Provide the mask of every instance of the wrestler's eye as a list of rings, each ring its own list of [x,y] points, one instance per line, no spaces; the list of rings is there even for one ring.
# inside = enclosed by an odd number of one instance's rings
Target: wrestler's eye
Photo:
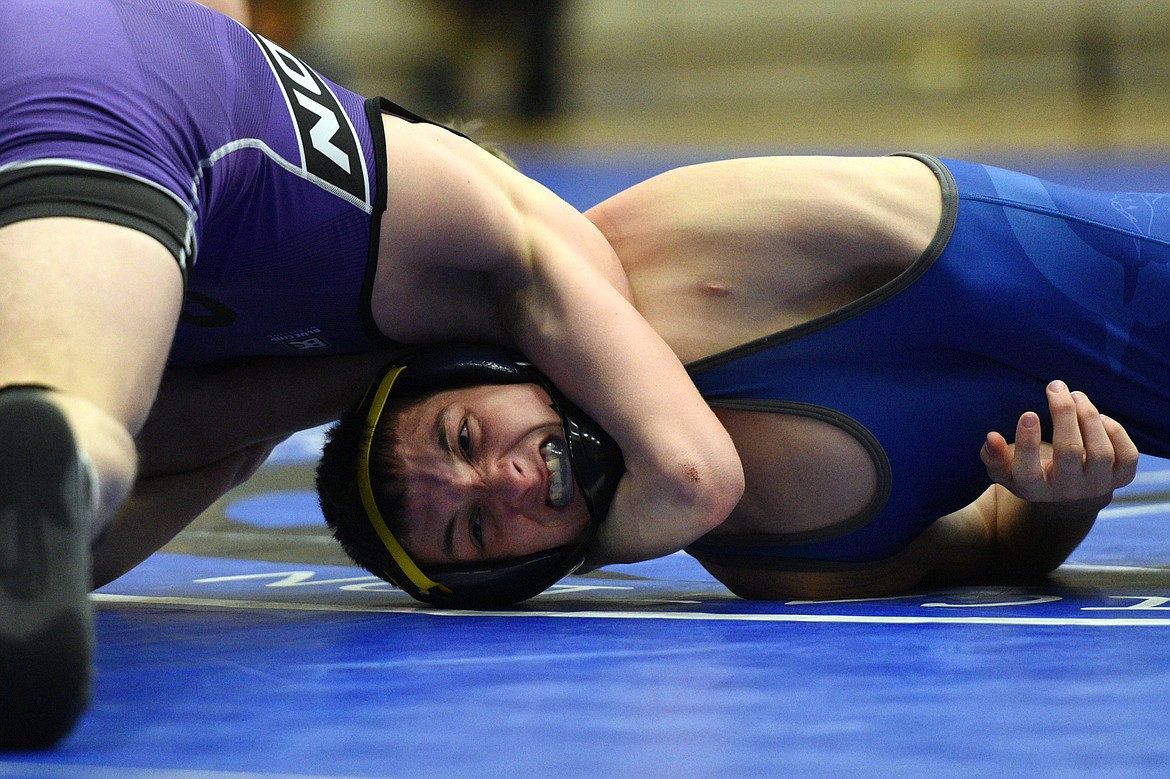
[[[483,550],[483,533],[482,512],[478,507],[473,510],[469,524],[469,529],[473,544],[481,551]]]
[[[457,443],[462,453],[466,456],[470,456],[471,450],[471,441],[466,418],[462,422],[457,434]]]

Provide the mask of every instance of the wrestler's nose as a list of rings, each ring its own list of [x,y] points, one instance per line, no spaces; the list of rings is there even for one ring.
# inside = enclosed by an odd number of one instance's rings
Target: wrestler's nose
[[[537,504],[543,505],[544,501],[539,495],[541,482],[535,473],[518,461],[511,459],[503,459],[496,462],[490,470],[482,476],[481,483],[485,498],[497,504],[500,508],[518,512],[530,510]]]

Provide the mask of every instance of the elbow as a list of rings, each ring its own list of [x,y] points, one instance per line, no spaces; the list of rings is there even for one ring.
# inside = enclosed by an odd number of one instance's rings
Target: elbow
[[[676,463],[674,485],[677,503],[685,509],[699,535],[709,532],[724,522],[738,504],[744,492],[745,482],[743,468],[733,448],[730,453],[717,459],[711,457],[687,459],[681,459]]]
[[[744,494],[746,486],[744,472],[737,454],[726,468],[726,472],[721,479],[719,501],[715,511],[718,517],[717,524],[721,524],[734,510],[738,505]]]

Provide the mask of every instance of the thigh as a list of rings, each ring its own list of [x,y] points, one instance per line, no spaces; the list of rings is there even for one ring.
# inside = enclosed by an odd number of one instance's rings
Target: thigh
[[[89,401],[135,432],[141,427],[153,401],[174,332],[182,297],[182,276],[174,256],[157,240],[130,228],[104,222],[70,217],[51,217],[17,222],[0,228],[0,378],[0,386],[18,383],[45,384]]]

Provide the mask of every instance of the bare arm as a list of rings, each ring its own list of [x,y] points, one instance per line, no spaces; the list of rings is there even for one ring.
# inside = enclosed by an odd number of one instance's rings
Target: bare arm
[[[742,494],[742,470],[731,439],[699,395],[676,356],[629,302],[624,274],[609,243],[584,216],[536,182],[521,175],[471,143],[443,130],[387,119],[388,147],[410,157],[387,193],[392,205],[383,228],[382,243],[395,251],[375,292],[378,301],[395,301],[375,312],[380,327],[393,339],[410,342],[456,339],[495,340],[518,348],[616,439],[628,467],[598,541],[598,553],[607,560],[646,559],[678,550],[723,521]]]
[[[624,299],[599,276],[575,272],[564,258],[567,252],[551,251],[553,259],[534,267],[535,280],[508,293],[517,316],[515,337],[522,350],[543,367],[557,385],[586,408],[621,445],[627,468],[608,517],[600,531],[590,555],[592,562],[628,562],[656,557],[679,550],[724,520],[742,494],[742,470],[730,438],[698,393],[676,356]]]
[[[360,399],[377,369],[392,358],[391,351],[370,354],[320,358],[262,358],[219,370],[173,369],[166,374],[149,419],[137,439],[140,458],[139,472],[133,493],[93,552],[93,586],[100,586],[128,571],[170,540],[224,494],[251,476],[278,443],[297,431],[330,422]]]
[[[133,491],[106,533],[94,548],[92,555],[92,587],[99,587],[117,578],[136,566],[170,541],[182,530],[223,495],[249,478],[282,439],[278,438],[246,447],[207,465],[178,473],[138,479]]]
[[[256,358],[225,368],[191,369],[168,369],[146,424],[137,437],[140,458],[139,477],[169,475],[200,468],[250,446],[333,421],[361,399],[377,370],[391,360],[395,352],[388,350],[363,354],[323,357]]]

